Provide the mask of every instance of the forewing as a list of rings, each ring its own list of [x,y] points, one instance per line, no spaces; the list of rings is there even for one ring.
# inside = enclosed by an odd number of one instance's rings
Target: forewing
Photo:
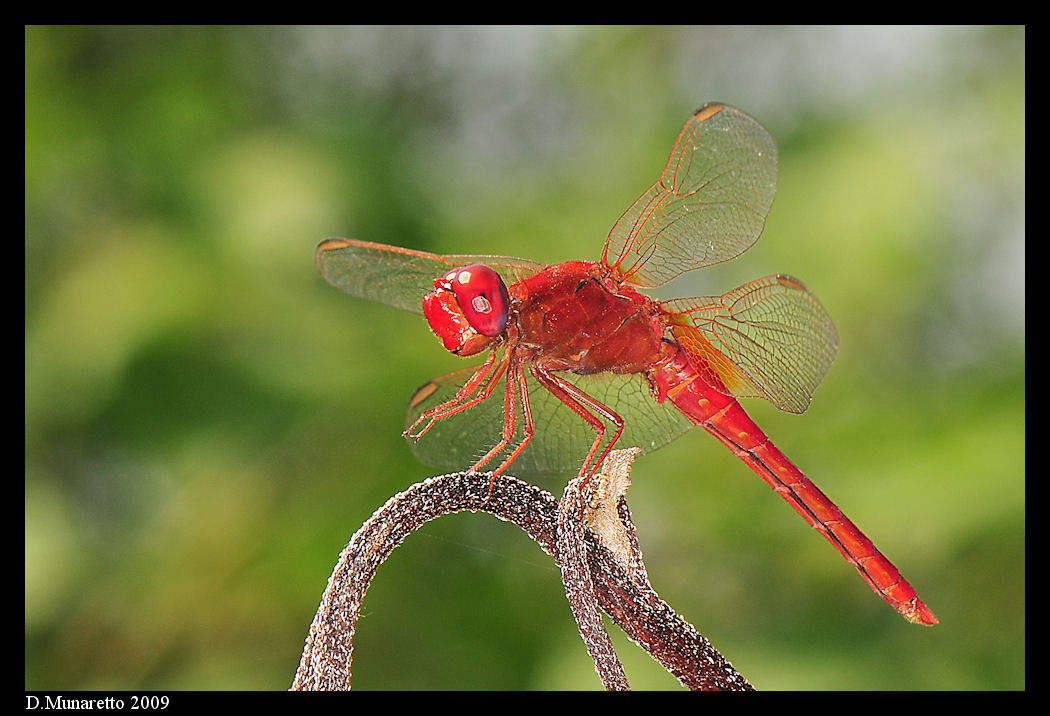
[[[713,372],[731,393],[739,397],[764,397],[781,409],[795,413],[805,412],[814,392],[830,368],[838,350],[838,336],[833,323],[821,304],[800,281],[789,276],[777,275],[753,281],[722,296],[671,300],[661,305],[673,315],[672,331],[676,339],[689,353],[700,374]]]
[[[710,104],[699,109],[683,127],[660,179],[627,210],[609,233],[602,262],[615,267],[626,280],[643,287],[659,286],[684,272],[732,259],[750,247],[761,233],[775,193],[777,170],[777,149],[771,136],[755,119],[728,105]]]
[[[422,313],[422,298],[434,289],[434,279],[441,276],[450,269],[476,263],[483,263],[495,269],[509,286],[543,270],[544,265],[524,259],[500,256],[466,255],[442,255],[350,239],[329,239],[318,245],[315,255],[318,270],[328,283],[348,294],[416,313]]]

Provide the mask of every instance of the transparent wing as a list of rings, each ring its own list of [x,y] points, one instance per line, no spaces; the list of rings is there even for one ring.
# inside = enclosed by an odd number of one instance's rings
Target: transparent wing
[[[608,235],[602,262],[614,267],[627,281],[646,288],[661,285],[684,272],[731,259],[748,249],[760,236],[776,189],[777,151],[773,139],[757,121],[741,111],[727,105],[709,104],[696,111],[682,130],[659,180],[626,211]]]
[[[421,314],[423,297],[434,289],[433,280],[453,268],[476,263],[484,263],[499,272],[509,286],[543,270],[544,265],[524,259],[498,256],[468,255],[441,255],[350,239],[328,239],[319,244],[315,253],[315,260],[319,271],[326,281],[340,290],[351,295]]]
[[[737,397],[764,397],[782,410],[797,413],[805,412],[814,392],[830,368],[838,350],[838,336],[832,321],[820,303],[799,280],[778,274],[751,282],[722,296],[671,300],[660,304],[672,314],[672,334],[689,353],[695,365],[714,386],[720,382]]]
[[[619,414],[625,421],[625,429],[616,447],[641,447],[645,452],[661,447],[692,427],[692,423],[669,402],[659,403],[649,393],[648,386],[641,375],[611,375],[581,376],[558,373]],[[519,475],[548,472],[578,471],[594,441],[595,433],[583,420],[528,375],[531,407],[536,426],[535,437],[508,470],[510,474]],[[504,424],[504,391],[502,385],[486,400],[468,410],[438,422],[418,440],[409,439],[413,451],[421,461],[443,469],[460,470],[473,464],[499,442]],[[476,369],[470,368],[432,380],[420,387],[410,401],[406,416],[406,425],[412,425],[422,412],[451,398]],[[494,457],[486,469],[495,469],[522,439],[523,418],[518,405],[515,436],[503,453]]]

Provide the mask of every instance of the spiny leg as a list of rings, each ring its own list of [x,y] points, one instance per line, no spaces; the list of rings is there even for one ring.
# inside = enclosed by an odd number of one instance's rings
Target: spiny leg
[[[517,385],[522,408],[524,423],[522,440],[496,471],[493,472],[490,483],[489,497],[491,494],[496,478],[504,472],[518,457],[533,438],[535,431],[535,424],[533,418],[526,377],[519,365],[515,372]],[[509,436],[513,434],[513,429],[507,432],[505,419],[505,434]],[[510,376],[508,376],[508,392],[509,390]]]
[[[419,439],[437,422],[470,408],[491,396],[507,368],[506,360],[502,361],[493,372],[497,352],[493,349],[485,362],[457,392],[453,398],[422,413],[404,432],[404,436]],[[425,419],[430,420],[421,431],[414,435],[411,431]],[[484,386],[479,394],[471,400],[467,400],[484,382]]]
[[[623,431],[625,423],[622,417],[600,402],[571,383],[557,376],[548,370],[540,363],[532,365],[531,372],[544,387],[563,403],[573,410],[595,430],[596,437],[580,470],[579,477],[585,478],[580,489],[584,487],[619,439]],[[596,412],[616,426],[616,431],[596,461],[595,456],[603,441],[606,425],[592,411]]]
[[[501,440],[470,468],[470,472],[476,472],[484,465],[490,461],[503,450],[513,437],[516,425],[515,388],[520,376],[520,367],[516,362],[511,364],[507,372],[504,408],[504,422]],[[506,462],[500,466],[500,472],[507,466]],[[493,480],[497,476],[493,473]]]

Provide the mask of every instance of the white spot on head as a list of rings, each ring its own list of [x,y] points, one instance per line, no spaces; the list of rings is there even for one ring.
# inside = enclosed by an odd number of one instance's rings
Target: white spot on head
[[[471,273],[465,270],[458,273],[458,279],[459,283],[464,284],[468,284],[471,279]]]

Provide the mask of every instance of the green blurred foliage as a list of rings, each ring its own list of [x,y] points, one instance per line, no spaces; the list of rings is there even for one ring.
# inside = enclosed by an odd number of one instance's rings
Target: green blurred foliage
[[[906,575],[942,621],[930,630],[907,624],[749,471],[705,434],[692,433],[637,463],[630,499],[654,586],[761,689],[1019,689],[1025,679],[1025,28],[26,28],[25,436],[25,684],[27,689],[285,689],[291,682],[311,619],[338,554],[358,526],[392,494],[433,473],[414,461],[400,434],[404,400],[425,379],[458,367],[418,317],[345,297],[323,283],[313,268],[312,249],[321,238],[344,235],[438,252],[503,253],[547,261],[596,258],[611,223],[656,176],[683,121],[702,102],[729,101],[762,121],[781,147],[779,191],[763,238],[748,255],[674,283],[672,294],[707,295],[773,271],[799,275],[822,300],[841,331],[841,355],[805,417],[787,416],[752,400],[746,405],[783,450],[839,503]],[[364,604],[354,658],[354,687],[436,689],[591,689],[600,686],[570,617],[555,565],[515,528],[478,514],[433,522],[407,540],[382,569]],[[635,688],[678,688],[643,651],[615,636]],[[562,477],[540,483],[560,494]]]

